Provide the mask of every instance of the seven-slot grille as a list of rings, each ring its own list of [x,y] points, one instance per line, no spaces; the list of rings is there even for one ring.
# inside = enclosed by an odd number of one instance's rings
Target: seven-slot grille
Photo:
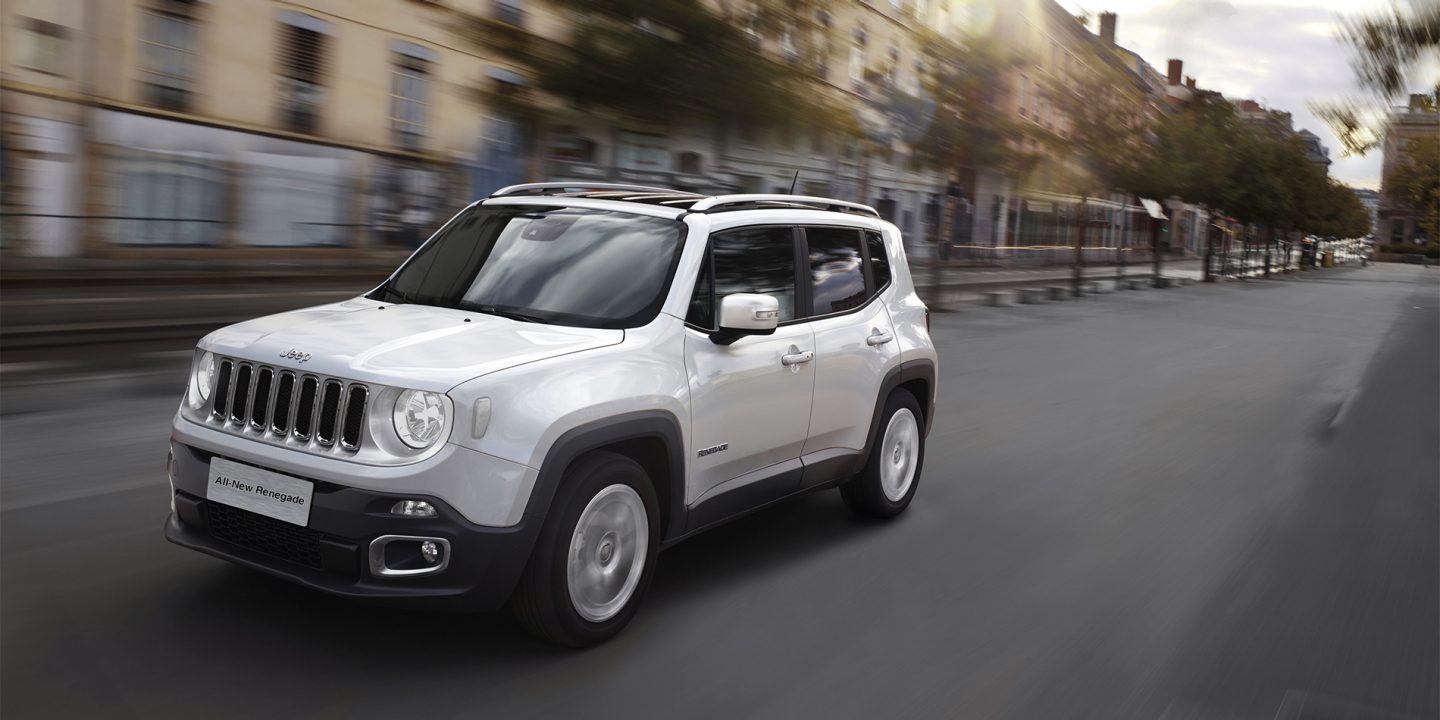
[[[367,386],[246,361],[224,358],[219,363],[211,415],[212,419],[237,432],[249,431],[278,439],[290,438],[299,442],[327,448],[338,446],[345,451],[358,451],[363,434],[369,390]]]

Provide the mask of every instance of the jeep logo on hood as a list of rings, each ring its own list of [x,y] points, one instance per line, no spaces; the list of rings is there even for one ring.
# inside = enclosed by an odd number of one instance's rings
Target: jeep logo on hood
[[[304,363],[311,359],[311,354],[299,351],[294,348],[290,348],[289,350],[280,354],[280,358],[295,360],[300,363]]]

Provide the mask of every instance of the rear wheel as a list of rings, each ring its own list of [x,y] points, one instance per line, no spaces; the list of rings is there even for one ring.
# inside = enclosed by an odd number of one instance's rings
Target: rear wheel
[[[594,452],[576,461],[565,473],[560,490],[510,605],[514,615],[528,631],[551,642],[574,647],[592,646],[613,637],[630,621],[653,571],[658,543],[655,494],[647,474],[635,461],[611,452]]]
[[[850,509],[860,515],[875,518],[891,518],[903,512],[914,496],[923,464],[925,436],[921,409],[915,397],[905,390],[897,390],[888,398],[874,437],[867,463],[858,475],[840,486],[842,497]]]

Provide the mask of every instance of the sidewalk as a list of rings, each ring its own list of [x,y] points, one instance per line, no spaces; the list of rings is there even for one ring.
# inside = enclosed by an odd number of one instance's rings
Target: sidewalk
[[[338,301],[363,293],[381,282],[394,266],[362,265],[209,266],[145,271],[139,268],[113,268],[84,271],[8,271],[0,276],[0,364],[73,361],[94,353],[131,354],[186,350],[200,337],[217,327],[268,314]],[[1030,287],[1070,286],[1073,270],[1065,266],[1036,268],[942,268],[937,295],[945,307],[983,301],[985,292]],[[1202,271],[1200,260],[1191,258],[1165,261],[1162,272],[1167,278],[1200,280]],[[920,264],[911,271],[919,293],[930,302],[937,298],[935,270]],[[1117,276],[1114,265],[1085,266],[1085,281],[1113,282]],[[1124,278],[1150,279],[1152,264],[1125,265]]]

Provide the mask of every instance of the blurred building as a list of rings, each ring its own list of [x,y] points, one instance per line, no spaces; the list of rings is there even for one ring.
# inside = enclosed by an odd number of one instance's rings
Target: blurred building
[[[1416,139],[1440,137],[1440,109],[1429,103],[1425,95],[1411,95],[1406,107],[1396,108],[1391,114],[1383,144],[1382,181],[1380,202],[1377,214],[1377,241],[1392,244],[1419,242],[1425,239],[1425,232],[1416,224],[1423,218],[1424,210],[1410,206],[1392,195],[1389,191],[1385,180],[1407,154],[1410,142]]]
[[[1369,233],[1372,235],[1378,235],[1378,212],[1381,200],[1380,192],[1374,190],[1363,188],[1354,188],[1353,190],[1368,214],[1369,220]]]
[[[576,18],[540,0],[7,0],[0,12],[0,251],[7,257],[161,260],[270,257],[394,261],[462,204],[506,184],[535,180],[624,181],[716,192],[797,192],[866,201],[902,228],[914,254],[928,254],[945,195],[944,174],[913,168],[904,113],[894,112],[897,96],[923,106],[921,46],[927,33],[987,35],[1025,55],[997,95],[1015,118],[1064,134],[1068,122],[1052,93],[1101,63],[1121,69],[1135,118],[1167,111],[1195,91],[1193,80],[1182,84],[1178,59],[1164,76],[1115,42],[1116,15],[1101,15],[1098,35],[1052,0],[845,0],[794,4],[826,37],[815,77],[852,112],[862,137],[714,125],[663,127],[557,108],[532,127],[488,102],[486,92],[527,86],[527,70],[456,34],[456,17],[487,16],[513,34],[565,43]],[[1049,152],[1046,168],[1023,179],[996,170],[981,173],[973,197],[961,198],[953,242],[983,246],[1067,245],[1079,196],[1061,179],[1082,171],[1073,158]],[[1138,199],[1116,196],[1086,201],[1103,218],[1092,240],[1098,246],[1137,245]],[[756,31],[756,43],[782,60],[795,53],[790,37]],[[740,7],[735,0],[709,0],[718,8]]]
[[[12,256],[112,258],[246,257],[275,251],[352,258],[412,247],[461,203],[509,183],[540,179],[645,182],[703,191],[786,191],[799,170],[798,192],[865,198],[916,240],[938,216],[939,175],[911,170],[904,144],[886,137],[884,152],[865,153],[844,138],[739,128],[660,128],[559,113],[543,120],[538,149],[527,148],[519,121],[487,106],[477,88],[526,84],[525,71],[457,38],[452,21],[459,14],[489,16],[518,32],[563,40],[571,29],[571,17],[532,0],[15,0],[4,6],[1,63],[0,155],[4,195],[3,251]],[[919,92],[918,29],[958,22],[948,0],[872,3],[853,0],[826,5],[817,19],[844,41],[830,44],[821,79],[851,99],[859,116],[868,95],[883,87]]]
[[[634,182],[708,193],[786,193],[794,183],[796,193],[837,197],[868,203],[901,228],[913,254],[924,255],[934,246],[925,243],[936,227],[944,184],[943,174],[913,168],[901,118],[892,117],[882,105],[895,93],[914,98],[920,94],[924,66],[920,51],[922,31],[949,32],[963,20],[960,0],[892,0],[885,2],[841,0],[818,4],[796,3],[794,11],[814,14],[799,20],[824,35],[813,71],[819,92],[828,92],[852,115],[862,137],[854,138],[827,132],[728,125],[718,121],[681,127],[653,124],[561,107],[549,111],[537,130],[542,166],[534,175],[553,180]],[[749,29],[756,44],[779,61],[800,63],[798,45],[789,34]],[[723,11],[733,4],[716,1]]]
[[[1073,91],[1075,85],[1095,76],[1118,78],[1113,89],[1124,117],[1116,117],[1115,122],[1140,122],[1168,112],[1192,99],[1197,91],[1194,80],[1182,78],[1182,61],[1172,59],[1163,75],[1136,53],[1116,43],[1118,16],[1110,11],[1099,14],[1097,32],[1091,33],[1084,18],[1072,16],[1054,0],[1020,3],[984,0],[977,4],[990,10],[971,14],[984,22],[972,23],[970,32],[987,34],[1022,52],[1023,60],[1010,74],[1006,105],[1020,119],[1066,138],[1073,124],[1056,94]],[[1083,198],[1078,190],[1087,171],[1073,157],[1046,151],[1039,166],[1022,178],[1003,171],[982,172],[975,200],[974,243],[1019,249],[1074,244],[1075,222]],[[1138,198],[1114,192],[1104,197],[1084,197],[1086,211],[1090,216],[1086,242],[1103,261],[1113,257],[1115,248],[1149,247],[1149,218]],[[1165,243],[1173,251],[1199,252],[1197,240],[1208,216],[1200,208],[1179,204],[1170,208],[1172,233],[1167,233]]]
[[[1328,173],[1328,169],[1331,164],[1331,160],[1329,156],[1329,150],[1315,134],[1305,129],[1301,129],[1296,134],[1305,146],[1307,160],[1320,166]]]
[[[149,258],[248,256],[274,251],[349,258],[412,246],[506,162],[514,139],[476,104],[466,88],[481,78],[514,76],[514,71],[476,50],[456,44],[444,21],[457,5],[477,12],[512,13],[539,27],[553,19],[514,0],[294,0],[10,0],[4,4],[0,70],[4,98],[0,129],[4,173],[5,251],[11,255]]]

